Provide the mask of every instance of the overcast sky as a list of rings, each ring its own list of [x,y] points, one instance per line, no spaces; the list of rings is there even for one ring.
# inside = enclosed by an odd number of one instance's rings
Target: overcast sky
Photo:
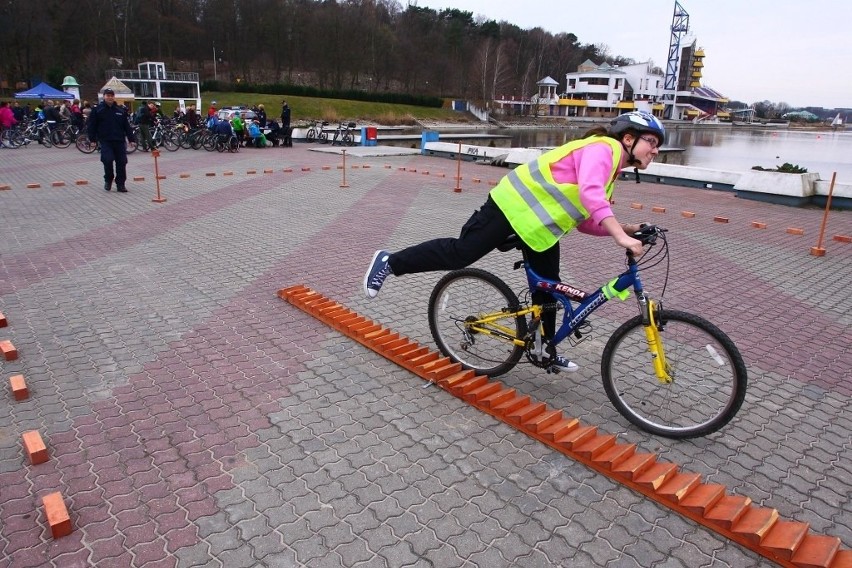
[[[680,4],[689,15],[690,32],[705,52],[702,84],[713,88],[731,99],[750,103],[760,101],[785,102],[792,106],[852,107],[852,42],[847,29],[852,22],[852,0],[681,0]],[[498,21],[504,20],[525,29],[540,27],[552,33],[573,33],[581,43],[609,45],[611,55],[620,55],[640,62],[650,60],[665,71],[675,0],[605,0],[600,2],[555,0],[400,0],[404,6],[408,3],[436,9],[455,8]],[[565,76],[553,77],[565,88]]]

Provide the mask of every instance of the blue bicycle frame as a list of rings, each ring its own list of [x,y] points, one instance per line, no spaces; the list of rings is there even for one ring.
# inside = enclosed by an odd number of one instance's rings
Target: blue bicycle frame
[[[636,262],[631,256],[628,261],[628,270],[621,275],[589,294],[563,282],[546,279],[540,276],[525,263],[524,267],[527,277],[529,289],[542,291],[552,295],[559,302],[563,305],[565,312],[562,323],[551,342],[554,346],[576,331],[589,315],[613,297],[617,297],[623,300],[627,298],[630,288],[633,288],[643,309],[643,318],[647,323],[647,313],[644,307],[646,301]],[[571,300],[579,302],[576,308],[572,305]]]

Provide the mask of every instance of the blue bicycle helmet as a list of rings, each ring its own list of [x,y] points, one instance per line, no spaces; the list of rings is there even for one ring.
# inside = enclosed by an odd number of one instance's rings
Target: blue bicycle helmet
[[[610,134],[619,139],[624,132],[631,130],[641,133],[650,133],[657,137],[661,146],[665,143],[666,137],[665,128],[659,119],[650,113],[643,111],[633,111],[619,116],[612,120],[609,130]]]

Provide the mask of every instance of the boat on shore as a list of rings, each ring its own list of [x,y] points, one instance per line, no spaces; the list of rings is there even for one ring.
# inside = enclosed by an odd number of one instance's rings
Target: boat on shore
[[[791,125],[789,121],[773,122],[759,122],[733,121],[731,124],[736,127],[743,127],[766,128],[787,128]]]

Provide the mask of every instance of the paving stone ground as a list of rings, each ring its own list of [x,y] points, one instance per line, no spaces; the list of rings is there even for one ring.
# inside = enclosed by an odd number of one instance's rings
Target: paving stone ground
[[[275,297],[277,289],[301,283],[430,347],[425,302],[440,273],[391,278],[376,301],[363,300],[360,289],[365,264],[377,247],[398,248],[432,237],[454,235],[505,170],[465,162],[461,192],[454,192],[455,161],[417,156],[347,156],[347,188],[341,188],[341,157],[300,144],[288,149],[245,150],[237,155],[182,150],[159,157],[163,204],[151,203],[155,193],[153,158],[140,152],[130,157],[129,194],[102,191],[100,161],[71,149],[0,149],[0,203],[0,308],[10,323],[0,333],[17,347],[20,359],[0,362],[3,382],[21,372],[32,390],[30,400],[15,403],[7,389],[0,399],[0,567],[162,566],[167,567],[471,566],[764,567],[773,563],[582,466],[435,388]],[[702,440],[674,441],[643,434],[620,417],[606,398],[599,377],[600,352],[611,331],[635,311],[633,303],[611,304],[594,315],[594,336],[566,353],[582,367],[576,375],[548,375],[522,364],[501,381],[701,475],[782,514],[852,545],[852,412],[851,296],[852,245],[831,240],[834,234],[852,235],[852,212],[830,214],[823,258],[811,257],[824,212],[743,201],[730,193],[620,181],[614,208],[620,219],[661,223],[669,228],[672,267],[666,305],[702,314],[726,331],[741,348],[751,376],[747,398],[737,418],[725,429]],[[577,234],[562,241],[563,279],[590,291],[622,270],[623,257],[609,241]],[[42,495],[59,490],[66,501],[75,531],[52,541],[40,504]],[[21,447],[22,431],[40,430],[51,453],[48,463],[30,466]],[[522,288],[510,254],[492,253],[477,264]],[[662,289],[661,271],[644,277],[652,293]]]

